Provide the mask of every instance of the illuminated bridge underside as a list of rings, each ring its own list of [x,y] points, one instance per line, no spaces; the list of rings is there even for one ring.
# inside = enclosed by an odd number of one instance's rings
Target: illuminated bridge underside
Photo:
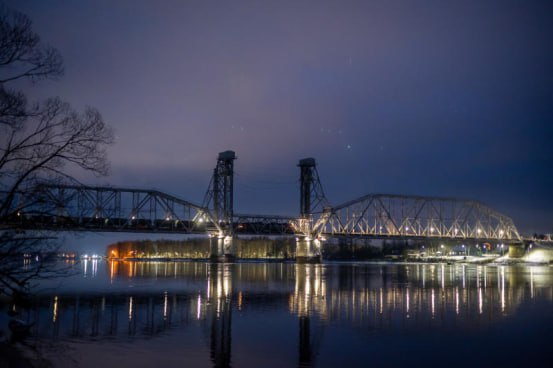
[[[520,242],[521,238],[512,220],[508,217],[476,201],[467,201],[448,198],[439,198],[412,196],[376,194],[371,194],[324,211],[316,222],[315,227],[319,233],[331,236],[397,237],[406,238],[437,238],[514,241]]]

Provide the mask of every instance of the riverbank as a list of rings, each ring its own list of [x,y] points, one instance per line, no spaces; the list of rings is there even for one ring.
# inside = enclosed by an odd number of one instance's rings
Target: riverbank
[[[482,265],[491,264],[514,265],[518,264],[535,265],[544,265],[553,264],[553,261],[545,260],[536,260],[528,257],[516,258],[511,258],[507,255],[488,255],[484,256],[438,256],[416,257],[387,257],[365,258],[335,258],[327,259],[323,258],[322,263],[333,262],[341,262],[345,263],[352,262],[380,263],[384,262],[389,263],[418,263],[422,264],[435,263],[445,263],[450,264],[461,263]],[[209,263],[212,261],[208,258],[191,258],[169,257],[130,257],[128,258],[109,258],[108,261],[123,262],[144,262],[148,263],[163,262],[170,262],[183,263],[188,262]],[[232,262],[226,263],[295,263],[295,258],[237,258]]]
[[[432,262],[443,262],[450,263],[457,262],[478,263],[485,264],[497,261],[506,262],[521,262],[517,259],[504,258],[497,249],[490,250],[474,245],[458,245],[454,243],[435,244],[410,241],[399,241],[360,239],[349,239],[334,239],[330,238],[323,242],[320,250],[324,261],[403,261],[427,263]],[[210,258],[213,239],[205,238],[192,238],[183,240],[160,240],[124,241],[107,245],[105,256],[111,260],[144,261],[157,261],[161,262],[174,261],[184,262],[193,261],[208,262]],[[249,238],[234,238],[230,251],[238,261],[268,262],[294,262],[296,253],[296,241],[294,237],[251,237]],[[536,263],[547,263],[553,261],[553,247],[533,245],[524,251],[523,262]],[[501,249],[501,253],[507,254],[507,250]]]

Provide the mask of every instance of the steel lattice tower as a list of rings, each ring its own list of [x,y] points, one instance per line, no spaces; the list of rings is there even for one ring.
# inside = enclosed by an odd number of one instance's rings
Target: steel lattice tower
[[[204,200],[204,207],[209,208],[211,204],[213,209],[212,214],[221,227],[227,229],[228,232],[232,232],[233,212],[233,196],[234,160],[236,159],[235,152],[230,150],[219,153],[216,165],[208,191]]]

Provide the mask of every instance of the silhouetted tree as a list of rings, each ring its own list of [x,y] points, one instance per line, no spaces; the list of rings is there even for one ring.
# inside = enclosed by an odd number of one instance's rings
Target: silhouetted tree
[[[73,166],[104,176],[109,171],[105,147],[113,142],[113,134],[96,109],[90,107],[80,114],[58,98],[50,98],[42,102],[29,103],[26,94],[18,87],[25,80],[35,83],[41,80],[58,78],[63,72],[63,62],[58,50],[42,44],[39,37],[32,29],[32,23],[26,15],[0,5],[0,217],[0,291],[9,294],[27,287],[31,279],[48,274],[44,257],[23,266],[22,254],[49,253],[55,249],[55,243],[46,240],[47,235],[19,231],[7,225],[7,220],[20,215],[25,209],[15,205],[18,195],[34,190],[38,183],[47,182],[73,181],[68,169]]]

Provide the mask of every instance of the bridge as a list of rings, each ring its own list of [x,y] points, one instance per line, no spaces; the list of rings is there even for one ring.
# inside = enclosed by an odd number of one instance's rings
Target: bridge
[[[5,229],[65,231],[132,232],[194,234],[207,234],[216,241],[211,242],[211,259],[223,261],[234,258],[233,237],[244,234],[257,235],[288,235],[296,237],[296,258],[298,262],[318,262],[321,258],[321,243],[330,237],[392,239],[473,241],[479,243],[504,244],[515,247],[522,244],[521,236],[510,218],[477,201],[446,198],[384,194],[370,194],[332,207],[325,196],[314,158],[299,160],[300,176],[300,211],[298,216],[281,216],[234,213],[234,171],[235,151],[220,152],[207,192],[201,205],[155,190],[46,183],[37,185],[27,191],[5,195],[2,200],[7,214],[1,217],[0,226]]]

